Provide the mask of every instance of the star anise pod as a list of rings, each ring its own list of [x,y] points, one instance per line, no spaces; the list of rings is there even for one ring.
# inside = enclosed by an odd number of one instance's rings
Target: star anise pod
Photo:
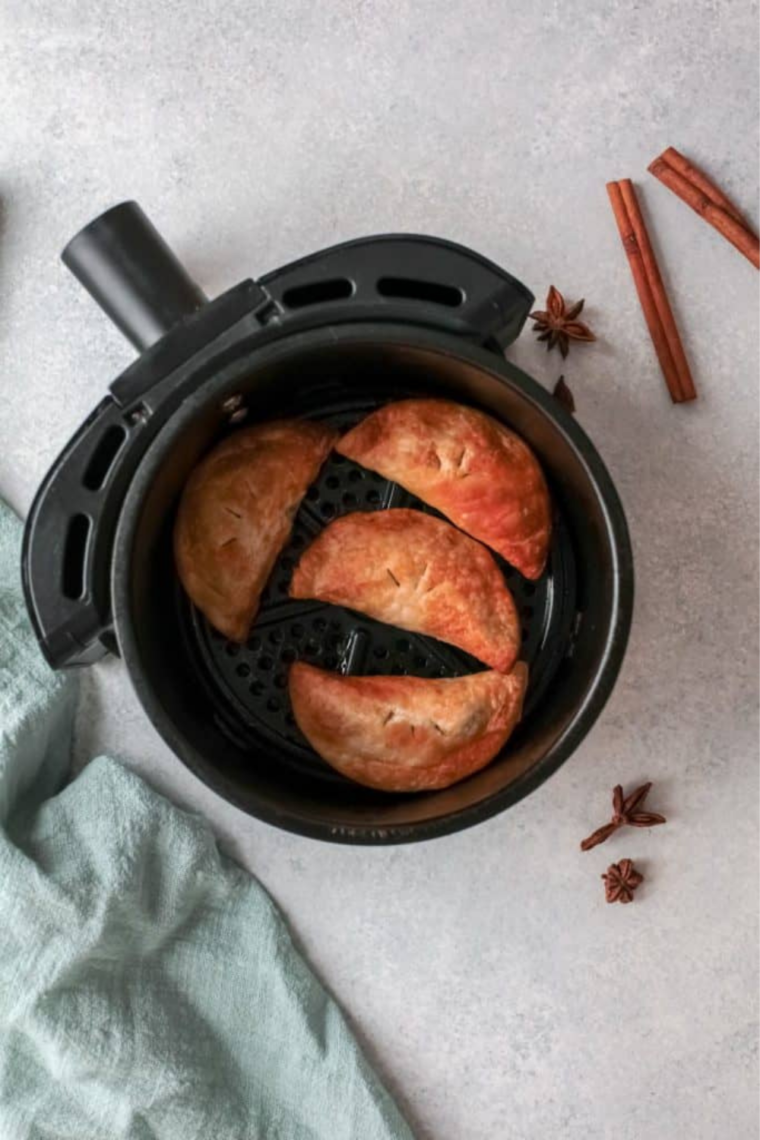
[[[570,340],[589,342],[595,341],[596,337],[585,323],[577,320],[585,303],[583,298],[568,308],[562,294],[552,284],[547,295],[545,311],[535,311],[530,314],[530,318],[535,321],[534,331],[539,334],[538,340],[547,342],[547,351],[558,345],[563,358],[567,358]]]
[[[633,901],[634,893],[643,880],[644,876],[634,869],[632,859],[623,859],[618,863],[614,863],[609,866],[606,873],[601,876],[605,883],[606,902],[610,903],[619,902],[627,904]]]
[[[621,826],[648,827],[666,823],[666,818],[658,813],[648,812],[638,810],[643,804],[652,786],[651,781],[641,786],[624,799],[622,786],[618,785],[613,789],[612,798],[613,816],[610,822],[597,830],[580,844],[581,850],[586,851],[605,841]]]

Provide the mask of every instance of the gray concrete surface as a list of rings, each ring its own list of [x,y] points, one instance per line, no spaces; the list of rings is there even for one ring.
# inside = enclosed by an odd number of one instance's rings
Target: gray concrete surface
[[[57,262],[63,243],[89,218],[125,196],[138,198],[210,293],[338,240],[376,231],[414,230],[446,235],[483,251],[542,293],[551,281],[573,298],[583,294],[600,343],[574,352],[564,369],[584,424],[609,463],[629,513],[638,571],[637,609],[630,649],[617,689],[597,727],[570,763],[526,802],[477,829],[423,846],[378,850],[336,848],[278,833],[224,805],[190,777],[149,727],[116,660],[84,676],[77,762],[104,750],[117,754],[178,802],[206,813],[229,849],[263,881],[283,907],[311,961],[339,998],[421,1138],[440,1140],[597,1140],[754,1140],[757,1136],[757,549],[758,277],[750,265],[644,171],[651,157],[672,143],[702,162],[757,222],[757,12],[754,3],[715,0],[518,5],[487,0],[283,2],[140,0],[124,3],[5,0],[0,18],[0,493],[23,513],[52,457],[133,354]],[[604,181],[626,175],[638,179],[701,396],[695,407],[669,405],[606,200]],[[611,785],[654,779],[654,802],[672,821],[655,832],[632,832],[583,857],[577,841],[605,818]],[[639,859],[648,879],[634,906],[606,907],[599,875],[611,858]],[[562,368],[525,334],[511,355],[548,386]]]

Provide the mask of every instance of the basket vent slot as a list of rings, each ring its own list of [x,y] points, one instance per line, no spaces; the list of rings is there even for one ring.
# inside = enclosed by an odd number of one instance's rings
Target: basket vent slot
[[[126,438],[127,432],[121,425],[111,425],[105,432],[98,443],[90,459],[83,476],[83,484],[88,490],[97,491],[104,485],[116,457]]]
[[[65,538],[63,559],[61,588],[65,597],[72,601],[81,599],[85,592],[85,559],[91,524],[89,518],[81,513],[70,518]]]
[[[458,288],[436,282],[424,281],[412,278],[392,277],[383,277],[377,281],[377,291],[382,296],[422,301],[436,304],[451,308],[459,307],[464,302],[464,293]]]
[[[285,306],[291,309],[298,309],[317,304],[345,299],[352,296],[354,289],[353,283],[345,278],[331,279],[316,281],[288,289],[283,293],[282,301]]]

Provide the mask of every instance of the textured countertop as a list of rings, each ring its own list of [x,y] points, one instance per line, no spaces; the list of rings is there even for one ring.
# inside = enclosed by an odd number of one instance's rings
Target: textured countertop
[[[483,252],[529,284],[541,300],[552,281],[572,299],[584,294],[599,344],[574,350],[564,368],[584,424],[610,467],[627,509],[637,561],[637,604],[629,652],[613,698],[580,751],[534,795],[482,827],[425,845],[380,849],[332,847],[285,834],[249,819],[210,794],[175,760],[149,725],[115,659],[83,674],[78,763],[104,750],[120,756],[178,802],[206,813],[229,849],[264,882],[286,912],[308,956],[344,1007],[420,1137],[438,1140],[593,1140],[754,1140],[757,1136],[757,680],[758,274],[727,243],[645,172],[647,163],[669,143],[700,161],[757,223],[757,10],[748,0],[515,5],[488,0],[282,2],[141,0],[61,4],[5,0],[0,23],[0,491],[22,514],[54,455],[133,355],[58,261],[62,245],[82,224],[118,199],[137,197],[210,295],[335,241],[374,232],[408,230],[447,236]],[[696,406],[672,407],[666,394],[608,205],[604,181],[627,176],[637,179],[700,392]],[[577,842],[606,817],[612,784],[656,781],[652,804],[670,817],[666,828],[628,833],[583,856]],[[639,860],[647,879],[632,907],[606,907],[599,875],[613,856]],[[562,367],[525,333],[509,355],[542,382],[551,386]]]

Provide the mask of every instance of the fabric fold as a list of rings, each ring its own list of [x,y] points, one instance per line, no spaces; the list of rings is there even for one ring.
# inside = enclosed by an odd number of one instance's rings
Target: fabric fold
[[[261,886],[219,850],[207,822],[172,805],[121,764],[102,756],[66,786],[76,693],[72,676],[51,673],[40,655],[24,608],[19,579],[20,524],[0,503],[0,1135],[5,1140],[353,1140],[411,1140],[411,1132],[350,1033],[341,1012],[298,954],[277,908]]]

